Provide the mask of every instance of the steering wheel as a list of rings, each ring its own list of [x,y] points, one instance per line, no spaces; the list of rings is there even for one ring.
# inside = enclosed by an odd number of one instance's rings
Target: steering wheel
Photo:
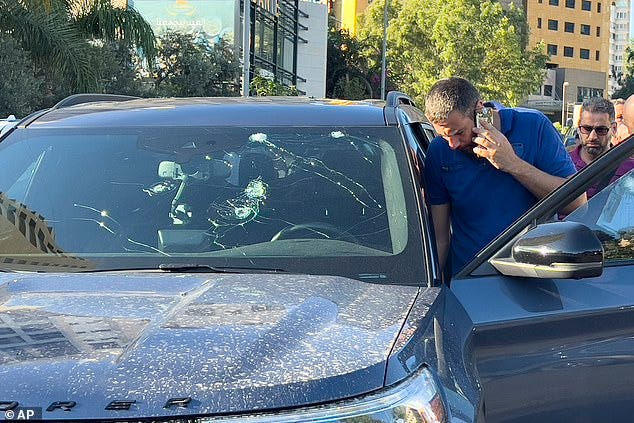
[[[306,222],[308,223],[294,224],[286,227],[277,232],[270,240],[273,241],[284,239],[315,238],[336,239],[349,241],[355,243],[359,243],[358,239],[353,235],[332,224],[324,222]]]

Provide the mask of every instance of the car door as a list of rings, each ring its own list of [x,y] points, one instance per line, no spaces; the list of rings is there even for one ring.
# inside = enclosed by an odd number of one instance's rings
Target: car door
[[[472,327],[472,336],[465,348],[465,362],[473,361],[482,390],[484,419],[488,422],[628,421],[634,413],[631,382],[634,378],[634,170],[614,181],[589,201],[586,207],[571,214],[560,223],[556,213],[559,209],[626,161],[634,152],[634,138],[630,139],[605,154],[534,207],[479,253],[475,259],[451,281],[449,295],[462,305]],[[544,277],[510,276],[513,272],[495,264],[515,259],[521,245],[529,245],[536,256],[550,256],[555,238],[570,235],[565,225],[590,229],[590,237],[597,237],[599,255],[603,251],[602,274],[578,279],[566,276],[566,270],[557,277],[550,271],[561,264],[555,263],[545,266]],[[530,238],[531,232],[545,229],[546,236]]]

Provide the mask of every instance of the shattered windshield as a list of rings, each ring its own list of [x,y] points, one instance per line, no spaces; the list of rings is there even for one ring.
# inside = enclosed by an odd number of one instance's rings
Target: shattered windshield
[[[420,257],[420,236],[412,194],[412,188],[403,145],[395,128],[287,128],[145,127],[141,128],[34,129],[18,130],[0,144],[0,229],[4,235],[0,241],[0,259],[5,269],[43,271],[141,269],[171,264],[272,268],[295,272],[364,275],[380,279],[388,261],[400,260],[415,273],[418,264],[411,264],[408,257]],[[357,267],[338,271],[346,261]]]

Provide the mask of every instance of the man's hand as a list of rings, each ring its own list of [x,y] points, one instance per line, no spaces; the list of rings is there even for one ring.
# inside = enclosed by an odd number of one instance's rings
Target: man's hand
[[[474,153],[485,158],[496,168],[510,174],[538,199],[542,199],[565,182],[566,178],[551,175],[526,162],[516,155],[511,144],[501,132],[488,122],[480,121],[482,128],[473,128],[473,132],[477,134],[473,141],[479,146],[473,148]],[[569,214],[587,201],[585,193],[559,212]]]
[[[503,171],[511,173],[513,168],[516,167],[521,160],[515,153],[508,139],[498,130],[492,125],[485,121],[480,120],[481,128],[473,128],[473,132],[477,134],[473,141],[479,146],[473,148],[474,153],[479,156],[485,158],[496,168]]]

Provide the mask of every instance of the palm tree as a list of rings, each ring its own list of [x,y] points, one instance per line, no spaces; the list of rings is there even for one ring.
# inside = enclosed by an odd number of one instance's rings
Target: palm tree
[[[66,8],[71,12],[74,24],[84,36],[109,41],[122,41],[127,45],[137,47],[150,62],[154,61],[156,55],[155,34],[147,21],[135,9],[114,7],[111,0],[60,0],[66,4]]]
[[[139,48],[152,64],[155,54],[155,41],[154,34],[148,23],[133,9],[114,8],[110,0],[0,0],[0,36],[8,36],[14,38],[30,53],[35,64],[41,67],[50,65],[59,72],[73,76],[75,81],[75,89],[79,91],[88,91],[96,86],[96,81],[90,65],[90,40],[98,39],[110,41],[120,41]]]

